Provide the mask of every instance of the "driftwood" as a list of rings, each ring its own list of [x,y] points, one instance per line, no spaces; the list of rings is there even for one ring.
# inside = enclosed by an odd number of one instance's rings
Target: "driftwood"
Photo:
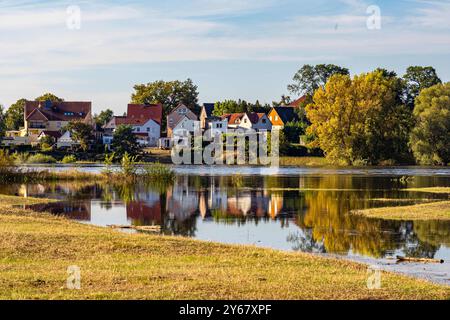
[[[115,229],[131,229],[139,231],[145,231],[158,232],[161,230],[161,226],[157,225],[151,226],[140,226],[122,225],[108,225],[108,227]]]
[[[397,256],[397,262],[412,262],[431,263],[444,263],[444,260],[435,259],[421,258],[407,257]]]

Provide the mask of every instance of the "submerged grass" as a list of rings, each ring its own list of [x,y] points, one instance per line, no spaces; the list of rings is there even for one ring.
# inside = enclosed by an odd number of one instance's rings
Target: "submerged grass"
[[[390,207],[374,208],[370,209],[353,211],[354,214],[357,214],[372,218],[388,219],[393,220],[450,220],[450,201],[440,201],[431,203],[419,204],[408,206],[400,206]]]
[[[386,272],[382,272],[382,288],[378,290],[367,290],[367,267],[353,262],[315,256],[310,254],[287,253],[247,246],[237,246],[198,241],[177,237],[168,237],[139,234],[130,235],[107,229],[78,223],[43,213],[37,213],[13,207],[24,199],[0,196],[0,295],[0,299],[450,299],[450,287],[433,284],[424,281]],[[70,290],[66,289],[67,269],[71,264],[81,268],[81,290]],[[43,201],[29,199],[25,201]]]

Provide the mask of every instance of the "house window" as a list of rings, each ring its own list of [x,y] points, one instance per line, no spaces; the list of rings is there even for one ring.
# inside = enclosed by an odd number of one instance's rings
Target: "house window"
[[[275,116],[275,121],[278,121],[279,119],[279,117],[277,116]]]
[[[148,127],[147,128],[147,132],[150,132],[150,129],[152,128]]]
[[[137,127],[136,130],[138,132],[140,132],[140,127]]]
[[[265,124],[266,124],[266,119],[262,119],[262,123]]]

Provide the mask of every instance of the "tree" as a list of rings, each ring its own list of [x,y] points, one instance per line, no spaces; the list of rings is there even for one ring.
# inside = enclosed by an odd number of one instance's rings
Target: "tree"
[[[225,100],[221,102],[216,102],[214,108],[213,115],[217,116],[221,116],[225,114],[236,113],[247,113],[256,112],[260,113],[264,112],[268,112],[271,108],[269,104],[262,105],[258,100],[254,103],[251,103],[244,100],[239,99],[238,101],[232,100]]]
[[[112,110],[108,109],[105,110],[100,112],[100,114],[94,116],[94,120],[97,125],[101,127],[105,125],[113,118],[114,114]]]
[[[440,78],[437,75],[436,70],[432,67],[411,66],[407,68],[406,74],[403,77],[406,84],[406,91],[405,95],[406,103],[412,110],[414,107],[414,103],[416,98],[420,93],[424,89],[434,86],[434,85],[442,83]]]
[[[24,126],[24,111],[26,100],[27,99],[19,99],[18,101],[11,105],[7,111],[6,112],[5,118],[6,126],[8,130],[19,130],[19,128]]]
[[[146,84],[141,84],[133,86],[135,91],[132,95],[132,103],[142,104],[146,103],[150,104],[159,103],[163,105],[163,119],[165,119],[168,114],[181,103],[185,104],[188,107],[195,113],[199,114],[198,101],[198,95],[197,86],[194,85],[191,79],[182,82],[177,80],[175,81],[157,81]],[[165,127],[165,120],[163,124]]]
[[[6,128],[5,119],[5,114],[4,109],[2,105],[0,105],[0,140],[2,140],[5,135]]]
[[[45,136],[40,139],[39,144],[42,150],[47,150],[51,148],[54,144],[56,142],[54,138],[50,136]]]
[[[304,65],[301,69],[297,71],[293,78],[294,83],[288,86],[289,93],[300,95],[301,96],[306,95],[313,96],[315,91],[320,87],[323,87],[328,80],[332,75],[338,74],[345,75],[349,75],[349,70],[332,64],[320,64],[315,66],[309,65]]]
[[[285,136],[288,142],[293,143],[299,143],[300,141],[300,136],[305,134],[305,124],[301,122],[289,122],[284,126],[283,131]]]
[[[127,152],[131,156],[136,156],[140,153],[141,149],[136,137],[133,132],[133,127],[128,125],[119,125],[114,132],[111,147],[115,154],[116,158],[121,159]]]
[[[422,91],[419,95],[416,100],[414,111],[414,116],[416,120],[416,124],[411,133],[411,138],[410,142],[413,153],[416,159],[420,164],[429,165],[448,165],[450,162],[450,83],[436,85]]]
[[[411,121],[410,111],[405,105],[399,104],[398,87],[402,80],[392,77],[386,77],[382,71],[376,71],[371,73],[356,76],[352,79],[347,75],[333,75],[324,88],[319,88],[314,95],[313,103],[307,106],[306,111],[311,124],[306,132],[317,137],[311,146],[321,148],[330,160],[347,164],[377,164],[385,160],[405,161],[408,156],[408,149],[407,144]]]
[[[65,129],[70,132],[71,137],[73,141],[79,143],[83,151],[87,150],[89,145],[89,141],[92,140],[93,136],[93,130],[92,126],[81,121],[71,121],[67,126]]]
[[[65,100],[61,98],[60,98],[55,95],[51,93],[46,93],[36,98],[35,101],[40,101],[44,102],[45,101],[58,102],[62,102]]]

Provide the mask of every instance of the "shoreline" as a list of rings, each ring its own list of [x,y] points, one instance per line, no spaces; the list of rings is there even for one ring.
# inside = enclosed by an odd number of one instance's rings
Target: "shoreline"
[[[0,270],[4,279],[10,279],[18,286],[14,294],[9,291],[9,298],[57,298],[68,299],[85,298],[92,299],[175,298],[202,299],[207,297],[215,299],[394,299],[450,299],[450,287],[391,272],[382,272],[383,286],[379,291],[366,289],[367,266],[362,263],[304,253],[292,253],[240,245],[229,245],[177,237],[155,236],[143,234],[131,235],[99,227],[87,225],[41,213],[9,207],[10,203],[46,203],[46,199],[27,199],[1,196],[3,200],[1,206],[0,223],[3,255],[8,257],[9,244],[16,249],[9,253],[15,258],[7,258]],[[87,292],[76,292],[60,289],[64,282],[67,265],[79,263],[88,284]],[[24,263],[31,263],[34,275],[22,272],[15,273],[14,269],[22,270]],[[0,281],[1,297],[8,298],[8,284]],[[30,278],[38,277],[44,288],[29,282]],[[115,276],[105,274],[112,261]],[[47,268],[56,269],[49,274]]]

